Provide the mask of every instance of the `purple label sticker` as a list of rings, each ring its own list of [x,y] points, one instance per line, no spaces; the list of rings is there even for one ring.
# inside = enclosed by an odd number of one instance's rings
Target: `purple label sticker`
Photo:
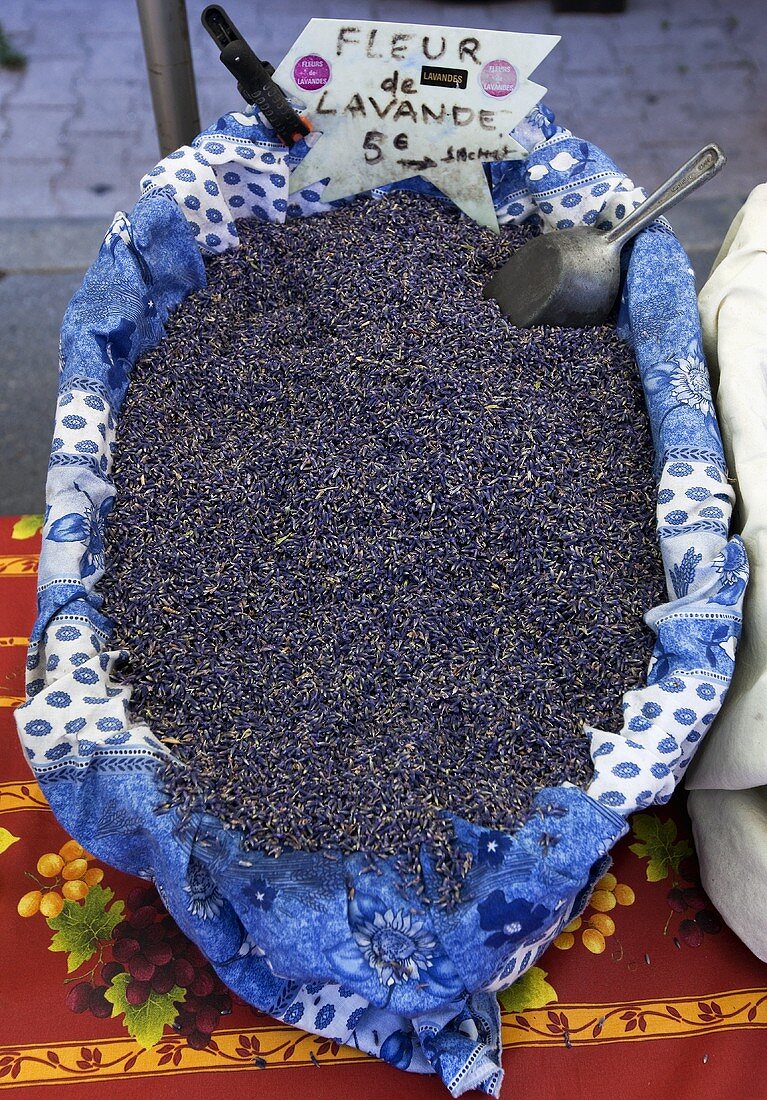
[[[495,98],[504,98],[516,90],[518,82],[518,74],[516,68],[509,62],[503,59],[498,59],[487,62],[479,72],[479,81],[482,88],[485,93]]]
[[[330,65],[326,60],[318,55],[311,54],[303,56],[296,61],[293,70],[293,78],[297,86],[302,90],[315,91],[322,88],[329,82],[331,75]]]

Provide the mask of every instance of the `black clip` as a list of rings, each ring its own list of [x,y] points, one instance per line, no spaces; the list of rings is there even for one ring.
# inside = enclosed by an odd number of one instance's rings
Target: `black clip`
[[[284,144],[290,146],[312,131],[311,124],[293,109],[281,89],[271,78],[275,70],[273,65],[258,58],[221,7],[217,5],[208,5],[201,14],[201,22],[220,49],[220,60],[238,81],[238,91],[247,102],[259,108]]]

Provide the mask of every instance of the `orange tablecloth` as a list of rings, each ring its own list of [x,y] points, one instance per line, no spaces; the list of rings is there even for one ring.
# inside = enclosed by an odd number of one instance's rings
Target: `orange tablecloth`
[[[754,957],[721,922],[700,889],[682,791],[667,808],[634,816],[632,833],[614,850],[615,864],[581,919],[503,999],[506,1078],[501,1096],[510,1100],[574,1100],[617,1094],[622,1100],[767,1097],[763,1030],[767,1029],[767,966]],[[77,958],[51,944],[58,932],[40,912],[23,918],[16,908],[23,894],[55,883],[37,870],[41,855],[58,852],[69,839],[54,819],[25,762],[16,735],[11,709],[22,700],[25,645],[33,621],[39,527],[33,519],[0,518],[0,1089],[23,1088],[49,1096],[52,1084],[64,1095],[95,1096],[96,1082],[108,1083],[110,1097],[179,1097],[188,1089],[209,1099],[256,1095],[262,1100],[416,1097],[443,1100],[448,1094],[435,1079],[406,1074],[354,1051],[270,1020],[237,999],[206,1049],[194,1050],[166,1019],[153,1027],[119,1013],[107,1018],[71,1011],[65,997],[74,984],[99,980],[100,966],[112,957],[108,928],[88,936],[85,899],[68,902],[76,935],[84,935],[84,960],[67,973]],[[105,906],[119,905],[139,882],[105,866],[99,889],[113,892]]]

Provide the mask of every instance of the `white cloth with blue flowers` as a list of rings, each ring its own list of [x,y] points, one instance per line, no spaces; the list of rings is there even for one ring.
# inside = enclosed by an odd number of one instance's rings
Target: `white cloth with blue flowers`
[[[751,575],[737,665],[728,697],[689,775],[690,807],[705,887],[725,919],[756,954],[767,962],[767,183],[756,188],[732,223],[699,301],[705,346],[715,385],[716,401],[728,465],[736,481],[738,501],[736,519],[749,556]]]

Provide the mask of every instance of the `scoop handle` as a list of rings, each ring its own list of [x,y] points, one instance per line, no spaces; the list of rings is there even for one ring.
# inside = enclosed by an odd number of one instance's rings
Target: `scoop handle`
[[[716,144],[712,143],[705,146],[618,225],[606,232],[605,237],[608,243],[616,245],[619,249],[629,240],[644,228],[663,214],[681,199],[717,174],[726,162],[726,156]]]

